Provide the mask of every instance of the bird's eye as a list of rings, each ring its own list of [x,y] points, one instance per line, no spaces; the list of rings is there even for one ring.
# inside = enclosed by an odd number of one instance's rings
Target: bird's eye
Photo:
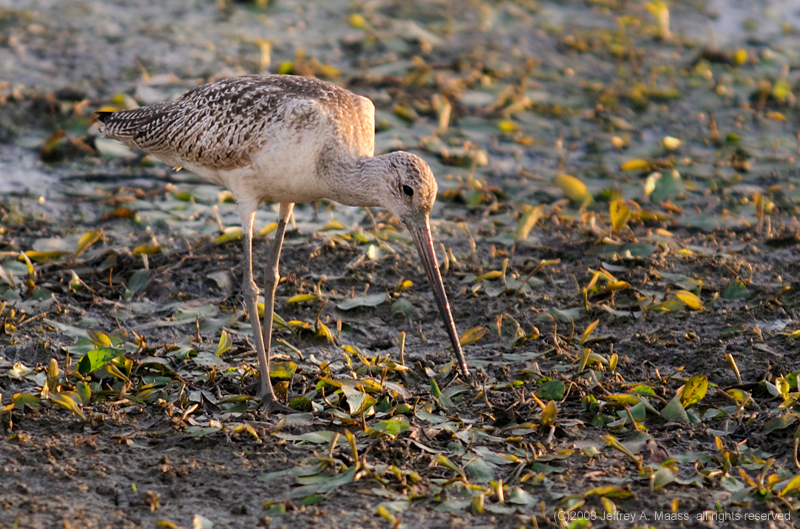
[[[414,195],[414,191],[413,188],[407,185],[403,185],[403,187],[402,188],[404,193],[409,197]]]

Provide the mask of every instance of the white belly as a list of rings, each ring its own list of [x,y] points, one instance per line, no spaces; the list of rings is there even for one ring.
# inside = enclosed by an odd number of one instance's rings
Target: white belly
[[[276,148],[267,147],[261,150],[254,158],[252,164],[245,167],[230,169],[215,169],[190,163],[183,166],[210,182],[225,187],[231,191],[236,202],[265,201],[284,203],[300,203],[318,200],[324,197],[325,193],[317,176],[315,163],[316,152],[297,152],[293,149],[285,149],[281,152]]]

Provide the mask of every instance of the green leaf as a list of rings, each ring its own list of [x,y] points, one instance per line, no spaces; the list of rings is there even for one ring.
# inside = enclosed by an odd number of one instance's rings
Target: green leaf
[[[147,283],[149,279],[150,271],[147,269],[140,269],[133,273],[130,277],[127,285],[128,289],[134,293],[136,293],[143,289]]]
[[[286,380],[290,380],[296,371],[298,366],[294,362],[288,361],[281,362],[272,362],[270,365],[270,379]]]
[[[313,411],[313,404],[310,398],[304,397],[296,397],[290,401],[288,405],[291,409],[302,412],[309,412]]]
[[[669,468],[663,467],[654,472],[653,485],[653,489],[657,490],[673,482],[677,477],[674,471]]]
[[[432,396],[436,399],[439,399],[441,396],[441,392],[435,379],[431,378],[431,392]]]
[[[436,462],[440,465],[463,476],[464,472],[456,465],[445,456],[440,454],[436,458]]]
[[[410,425],[404,420],[399,418],[395,418],[388,420],[380,421],[367,430],[370,433],[375,432],[384,434],[392,438],[396,438],[400,434],[406,430],[410,429]]]
[[[661,413],[663,417],[669,420],[685,424],[689,424],[690,421],[687,413],[679,398],[676,396],[664,408]]]
[[[338,309],[346,311],[364,307],[377,307],[386,301],[389,297],[384,293],[370,295],[351,298],[344,300],[336,305]]]
[[[649,196],[652,201],[657,203],[679,196],[684,190],[684,184],[678,171],[674,170],[666,175],[656,172],[648,176],[645,183],[645,196]]]
[[[747,288],[742,280],[737,279],[732,281],[727,285],[722,294],[723,298],[732,301],[744,299],[748,297],[749,293]]]
[[[209,427],[193,426],[189,426],[183,431],[192,437],[197,438],[201,438],[222,431],[222,428],[218,427]]]
[[[762,434],[766,435],[774,431],[784,429],[792,425],[797,421],[797,417],[793,414],[786,413],[773,418],[766,422],[762,431]]]
[[[414,313],[414,307],[412,303],[405,298],[401,297],[395,301],[392,305],[392,313],[399,313],[403,314],[407,318],[411,318]]]
[[[341,388],[343,394],[346,396],[350,414],[353,415],[362,413],[375,403],[375,399],[360,391],[345,384],[343,384]]]
[[[278,480],[285,481],[284,478],[296,475],[297,469],[296,467],[291,467],[284,470],[266,473],[258,478],[260,480],[267,483]]]
[[[464,469],[470,480],[482,483],[487,483],[494,478],[494,471],[497,467],[495,465],[491,464],[482,457],[476,457],[468,463]]]
[[[76,384],[76,392],[80,397],[82,404],[85,405],[89,404],[92,394],[89,384],[83,381],[81,381]]]
[[[531,507],[538,504],[537,499],[529,493],[520,487],[515,487],[511,492],[511,493],[507,495],[506,500],[509,503],[520,505],[530,506]]]
[[[300,497],[305,498],[310,495],[325,494],[330,492],[339,487],[350,483],[354,481],[356,473],[356,468],[354,466],[349,468],[344,472],[336,475],[332,477],[328,477],[318,482],[303,486],[291,491],[290,496],[295,498]]]
[[[122,350],[105,347],[100,347],[92,350],[86,353],[78,362],[77,369],[80,374],[85,376],[104,366],[114,359],[122,354]]]
[[[560,401],[564,396],[565,390],[565,386],[563,382],[559,380],[550,380],[540,384],[540,385],[535,392],[536,396],[544,400],[549,400]]]
[[[312,494],[299,499],[296,503],[299,507],[314,505],[322,502],[325,500],[325,496],[321,494]],[[285,513],[285,505],[284,508]]]
[[[626,257],[637,258],[644,258],[652,255],[657,251],[657,246],[643,242],[629,243],[622,247],[620,252]]]
[[[17,393],[12,396],[12,402],[22,409],[26,406],[32,409],[41,409],[41,399],[34,395],[27,393]]]

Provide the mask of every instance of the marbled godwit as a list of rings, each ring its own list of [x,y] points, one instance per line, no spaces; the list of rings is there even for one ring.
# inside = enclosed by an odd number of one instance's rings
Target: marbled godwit
[[[97,113],[103,135],[150,153],[172,166],[187,168],[210,182],[229,188],[237,202],[244,233],[244,266],[243,297],[251,321],[260,368],[262,400],[267,411],[288,410],[277,401],[270,381],[269,360],[275,293],[279,278],[279,261],[286,225],[295,203],[326,199],[353,206],[382,206],[396,216],[411,233],[432,288],[462,373],[469,374],[438,266],[430,233],[429,216],[437,194],[437,183],[428,165],[418,156],[402,151],[374,157],[374,104],[368,99],[316,78],[270,75],[232,78],[201,86],[174,100],[138,109]],[[258,288],[253,278],[252,239],[256,209],[263,200],[280,203],[278,225],[266,269],[265,308],[263,331],[257,313]]]

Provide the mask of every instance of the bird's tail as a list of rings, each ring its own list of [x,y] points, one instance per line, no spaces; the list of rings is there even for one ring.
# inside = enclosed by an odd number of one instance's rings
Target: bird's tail
[[[114,112],[106,111],[95,111],[95,116],[100,123],[105,123]]]

